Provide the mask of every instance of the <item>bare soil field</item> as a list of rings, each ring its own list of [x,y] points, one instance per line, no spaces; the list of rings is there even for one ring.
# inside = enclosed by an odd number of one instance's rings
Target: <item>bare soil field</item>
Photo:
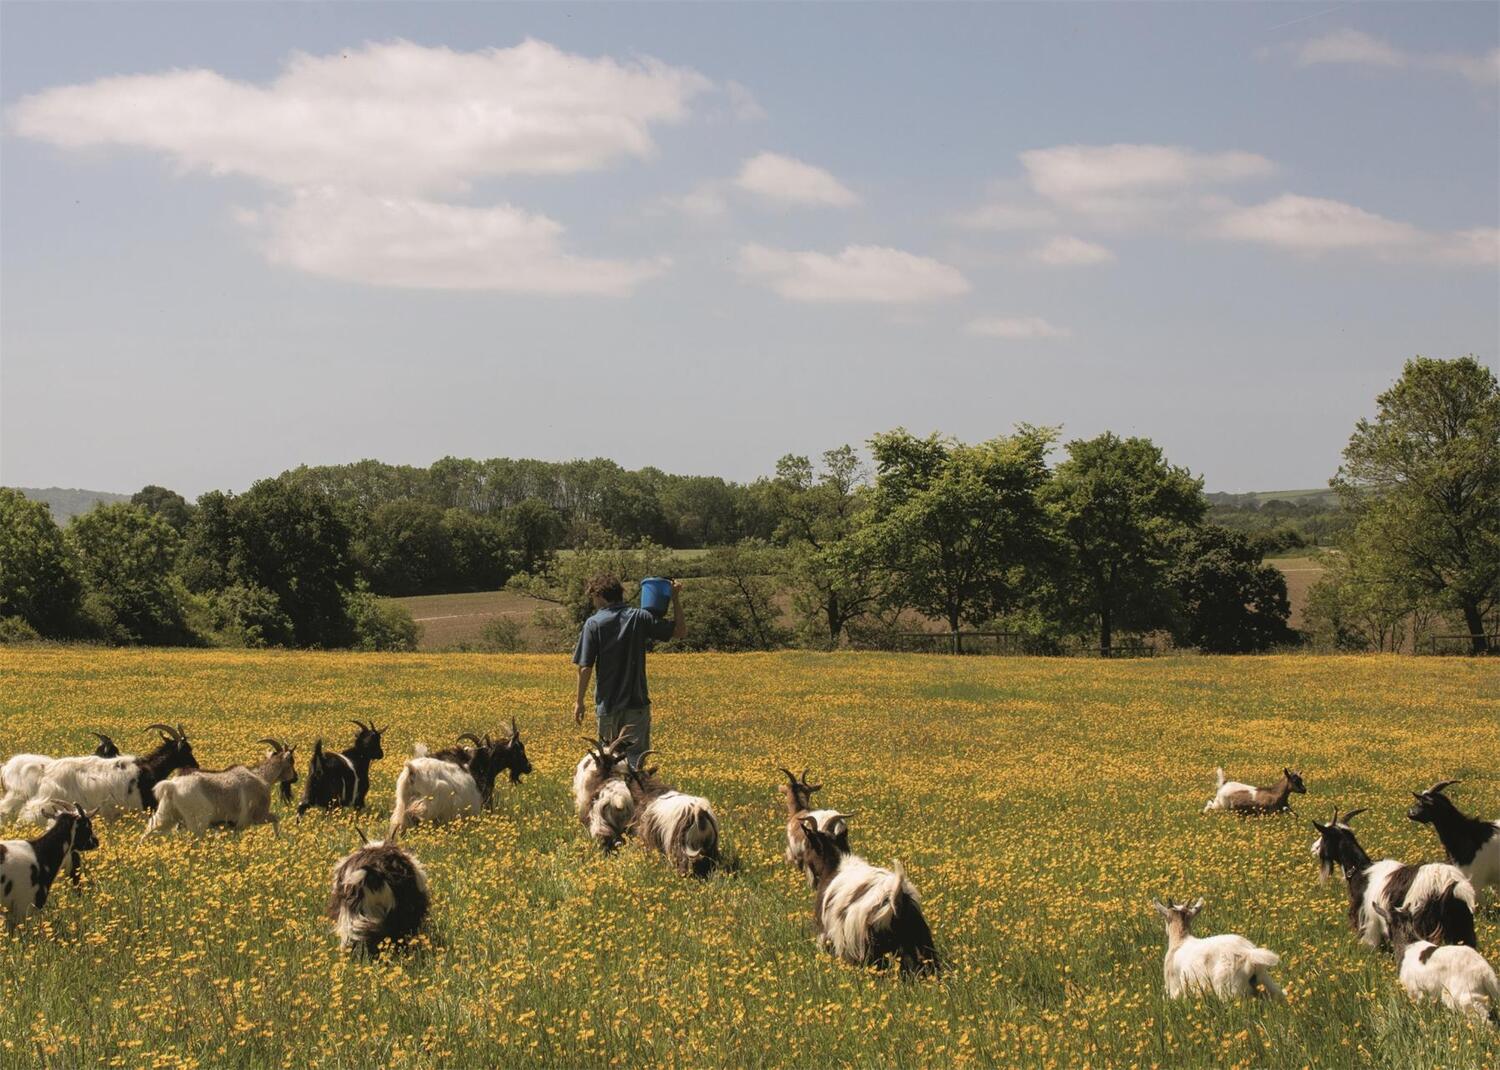
[[[1301,628],[1309,589],[1320,579],[1325,569],[1320,559],[1304,556],[1268,559],[1268,563],[1272,564],[1282,571],[1286,581],[1291,608],[1289,623],[1292,628]]]
[[[497,591],[406,597],[391,600],[408,609],[422,629],[418,648],[424,652],[453,648],[463,643],[478,644],[484,625],[498,617],[508,617],[520,624],[529,647],[539,647],[543,634],[531,625],[534,610],[547,604],[523,594],[504,590]]]

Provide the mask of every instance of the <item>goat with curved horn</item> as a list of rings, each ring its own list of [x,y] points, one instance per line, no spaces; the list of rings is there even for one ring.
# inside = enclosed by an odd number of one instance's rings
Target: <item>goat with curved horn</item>
[[[165,739],[170,740],[180,739],[182,734],[176,729],[169,725],[158,723],[153,723],[145,727],[143,731],[148,732],[153,731],[158,731]]]

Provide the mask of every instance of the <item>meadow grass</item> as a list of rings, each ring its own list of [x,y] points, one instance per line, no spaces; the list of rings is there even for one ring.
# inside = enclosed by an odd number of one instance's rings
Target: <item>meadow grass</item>
[[[1282,657],[1121,662],[848,654],[679,655],[654,659],[655,737],[665,778],[714,801],[735,872],[693,882],[636,849],[601,858],[571,815],[568,781],[582,747],[570,718],[572,669],[562,657],[86,650],[0,651],[0,751],[86,752],[96,728],[139,748],[148,721],[184,722],[206,768],[257,755],[257,736],[286,736],[304,755],[317,734],[345,746],[353,716],[390,724],[363,823],[373,834],[389,811],[394,779],[411,745],[519,721],[536,772],[518,786],[500,784],[493,814],[408,837],[432,878],[431,932],[416,950],[367,962],[340,953],[322,916],[332,863],[356,842],[348,814],[311,815],[275,841],[269,829],[140,843],[141,816],[104,823],[80,894],[59,885],[44,915],[0,944],[0,1067],[270,1067],[604,1066],[1471,1067],[1500,1062],[1497,1034],[1404,998],[1388,956],[1360,947],[1345,924],[1343,885],[1317,883],[1308,818],[1363,804],[1360,838],[1372,855],[1434,860],[1442,852],[1432,832],[1405,819],[1410,790],[1450,776],[1468,778],[1456,796],[1467,810],[1500,817],[1500,668],[1471,660]],[[877,865],[901,859],[919,888],[948,969],[942,980],[912,983],[830,961],[810,941],[811,895],[782,859],[784,820],[775,792],[778,765],[808,766],[826,785],[816,802],[855,811],[853,846]],[[1150,897],[1206,897],[1198,932],[1236,931],[1281,953],[1285,1006],[1162,1000],[1163,933]],[[1236,778],[1269,783],[1285,763],[1301,770],[1310,788],[1295,817],[1251,819],[1202,812],[1219,762]],[[1482,950],[1500,949],[1500,914],[1489,896],[1477,922]]]

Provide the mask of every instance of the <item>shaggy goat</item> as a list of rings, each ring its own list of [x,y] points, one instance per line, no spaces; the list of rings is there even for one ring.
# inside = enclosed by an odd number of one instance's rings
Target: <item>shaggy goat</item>
[[[1284,767],[1282,778],[1273,787],[1261,788],[1234,781],[1226,781],[1223,767],[1216,768],[1217,788],[1215,796],[1205,805],[1203,812],[1218,810],[1227,810],[1242,814],[1261,814],[1274,813],[1291,810],[1289,798],[1292,793],[1306,793],[1305,785],[1300,775]]]
[[[1412,914],[1420,932],[1435,936],[1442,943],[1477,945],[1474,922],[1475,894],[1472,886],[1457,867],[1444,863],[1409,865],[1391,859],[1373,862],[1358,842],[1348,821],[1363,811],[1363,807],[1340,816],[1336,807],[1330,824],[1311,822],[1320,835],[1312,846],[1325,880],[1337,865],[1347,881],[1349,924],[1367,946],[1380,948],[1389,942],[1389,930],[1377,906],[1388,912],[1402,906]]]
[[[883,966],[891,955],[897,956],[903,975],[939,973],[940,965],[930,928],[920,908],[920,896],[899,863],[889,870],[871,865],[862,858],[841,849],[835,839],[810,816],[802,819],[807,863],[814,876],[816,894],[814,918],[818,944],[838,957],[853,964]]]
[[[635,813],[629,826],[645,848],[659,852],[683,875],[707,876],[719,862],[718,822],[708,799],[679,792],[656,778],[656,767],[645,769],[644,760],[653,751],[647,751],[638,758],[638,768],[627,771],[627,781]]]
[[[142,835],[142,840],[154,833],[164,833],[184,826],[195,836],[201,836],[209,826],[222,824],[238,831],[256,825],[270,823],[276,836],[280,836],[278,820],[271,808],[272,787],[279,784],[285,801],[291,799],[291,785],[296,779],[294,749],[272,738],[258,740],[272,748],[265,758],[253,767],[237,765],[221,771],[198,771],[160,782],[154,790],[158,805]]]
[[[1168,998],[1176,999],[1192,995],[1212,995],[1223,1000],[1250,997],[1283,1000],[1285,995],[1268,972],[1281,961],[1275,952],[1259,947],[1244,937],[1236,934],[1222,934],[1204,938],[1194,937],[1190,931],[1191,922],[1205,904],[1200,898],[1191,903],[1178,904],[1153,899],[1152,906],[1165,921],[1168,944],[1163,966],[1165,990]]]
[[[38,785],[46,772],[58,759],[46,755],[34,754],[17,754],[8,759],[0,768],[0,822],[13,819],[28,799],[34,795]],[[111,738],[98,732],[92,732],[100,742],[92,754],[96,758],[114,758],[119,756],[119,749]]]
[[[77,806],[53,813],[45,832],[36,839],[0,841],[0,906],[5,907],[7,928],[12,931],[29,916],[45,906],[51,888],[65,860],[76,873],[77,853],[95,849],[98,845],[90,820],[94,815]]]
[[[1411,820],[1432,825],[1444,847],[1449,858],[1478,890],[1488,887],[1500,887],[1500,822],[1488,822],[1465,815],[1444,794],[1445,789],[1462,782],[1456,780],[1440,781],[1422,793],[1413,793],[1417,801],[1407,813]]]
[[[847,825],[837,811],[828,809],[811,810],[809,797],[823,785],[809,783],[806,769],[799,778],[783,766],[780,770],[786,777],[788,782],[780,787],[787,812],[786,830],[787,844],[785,855],[787,862],[805,873],[809,888],[813,886],[813,877],[805,862],[806,844],[801,822],[804,817],[813,817],[822,830],[833,835],[841,850],[846,853],[850,851],[847,833]]]
[[[1438,945],[1424,938],[1409,911],[1399,907],[1389,912],[1377,905],[1377,910],[1389,929],[1401,983],[1413,1000],[1420,1001],[1429,997],[1440,999],[1445,1005],[1482,1023],[1500,1020],[1500,982],[1495,971],[1477,950],[1463,945]]]
[[[489,804],[495,779],[502,769],[508,769],[513,783],[531,768],[513,721],[512,734],[507,740],[495,741],[487,734],[482,740],[470,733],[460,736],[459,741],[470,740],[474,746],[446,748],[430,754],[422,743],[417,744],[412,758],[405,765],[396,782],[396,801],[390,824],[391,835],[422,821],[435,824],[445,823],[465,814],[479,814]]]
[[[333,868],[332,891],[327,911],[344,950],[359,948],[373,955],[379,953],[380,945],[387,940],[401,942],[415,935],[427,915],[430,897],[426,872],[414,856],[397,845],[394,837],[372,843],[360,832],[362,846],[338,861]]]
[[[635,815],[636,804],[626,776],[630,735],[628,728],[622,730],[612,742],[584,739],[590,750],[577,762],[573,779],[575,810],[579,820],[606,854],[614,850],[623,840],[626,831]]]
[[[482,739],[469,732],[456,737],[460,743],[468,742],[473,745],[446,748],[432,753],[431,757],[452,762],[462,766],[474,777],[486,809],[492,805],[494,784],[501,772],[506,770],[512,783],[518,783],[521,776],[533,772],[516,723],[512,718],[507,739],[495,740],[487,732]]]
[[[302,798],[297,808],[299,819],[309,808],[318,807],[331,810],[340,806],[363,810],[369,785],[369,771],[372,763],[383,758],[382,737],[384,731],[362,721],[351,721],[358,729],[352,746],[341,752],[324,752],[322,738],[317,740],[308,762],[308,770]]]
[[[176,770],[199,768],[182,725],[175,728],[164,724],[152,724],[146,730],[160,732],[160,743],[145,756],[119,755],[111,759],[89,756],[58,759],[47,768],[20,813],[21,820],[40,823],[58,809],[76,806],[100,810],[107,816],[133,808],[152,809],[157,805],[153,787]]]

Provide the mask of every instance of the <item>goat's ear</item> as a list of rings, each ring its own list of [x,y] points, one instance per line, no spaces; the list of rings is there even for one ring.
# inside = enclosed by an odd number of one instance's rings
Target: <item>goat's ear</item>
[[[816,818],[808,816],[802,817],[800,823],[804,831],[808,833],[816,833],[820,832]]]
[[[1197,915],[1203,909],[1205,902],[1203,898],[1199,897],[1184,908],[1184,913],[1190,918]]]
[[[1391,915],[1380,903],[1373,903],[1372,907],[1375,913],[1382,919],[1388,923],[1391,921]]]

